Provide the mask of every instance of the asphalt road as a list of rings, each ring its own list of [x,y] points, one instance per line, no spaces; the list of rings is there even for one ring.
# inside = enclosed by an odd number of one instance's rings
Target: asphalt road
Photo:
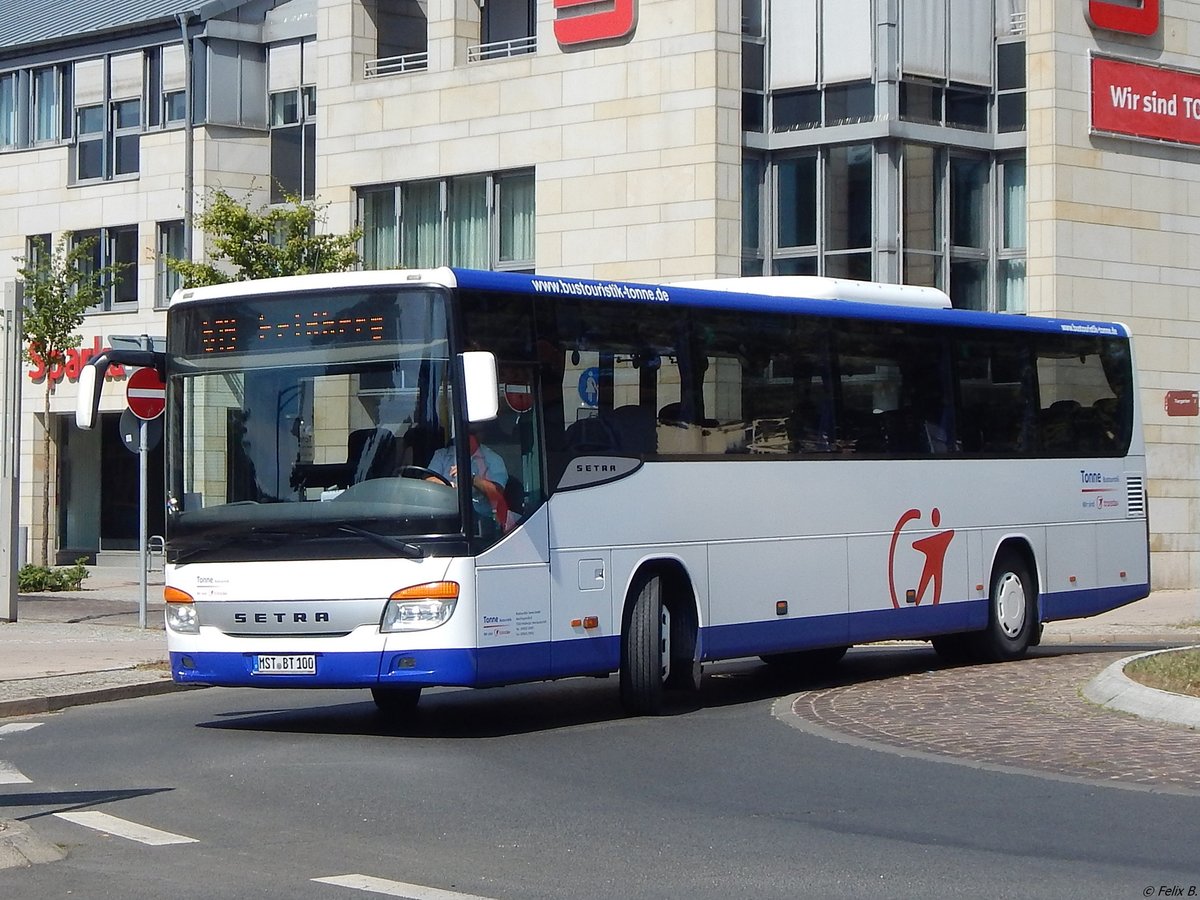
[[[350,898],[389,895],[429,900],[455,900],[454,894],[503,900],[523,898],[1088,897],[1200,896],[1200,792],[1114,789],[1095,780],[1070,780],[935,760],[830,740],[789,723],[789,697],[804,686],[779,681],[756,662],[722,665],[706,677],[700,694],[657,719],[625,719],[617,706],[615,681],[576,681],[487,691],[430,691],[414,724],[400,727],[379,719],[365,693],[207,690],[72,709],[0,731],[0,762],[30,781],[0,785],[0,819],[17,819],[68,853],[64,861],[0,871],[0,898]],[[188,842],[148,844],[95,829],[129,827],[79,813],[102,813]],[[910,656],[883,652],[855,663],[876,679],[911,672]]]

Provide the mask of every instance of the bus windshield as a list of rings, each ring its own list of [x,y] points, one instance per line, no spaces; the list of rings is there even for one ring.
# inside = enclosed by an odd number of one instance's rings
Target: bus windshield
[[[458,491],[412,461],[422,461],[451,434],[453,399],[445,297],[428,289],[370,288],[223,299],[214,303],[181,304],[171,310],[168,325],[173,352],[167,373],[173,413],[168,425],[168,534],[177,562],[193,557],[237,559],[240,552],[279,557],[417,555],[426,552],[411,539],[463,535]]]

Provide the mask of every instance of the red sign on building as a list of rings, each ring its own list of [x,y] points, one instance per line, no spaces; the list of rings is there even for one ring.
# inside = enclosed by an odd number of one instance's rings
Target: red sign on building
[[[1094,131],[1186,144],[1200,145],[1200,73],[1167,68],[1094,56],[1091,61],[1091,118]]]
[[[1161,0],[1140,0],[1132,5],[1126,0],[1088,0],[1088,18],[1095,27],[1116,32],[1138,36],[1150,36],[1156,33],[1161,23]]]
[[[570,47],[626,38],[633,33],[637,22],[637,0],[553,0],[556,17],[554,24],[555,36],[561,47]]]
[[[1169,417],[1193,417],[1200,416],[1200,392],[1183,390],[1169,390],[1164,397],[1164,405],[1166,413]]]

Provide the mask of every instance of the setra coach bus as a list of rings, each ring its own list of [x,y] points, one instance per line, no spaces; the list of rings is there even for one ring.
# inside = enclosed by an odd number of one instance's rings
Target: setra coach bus
[[[91,424],[108,362],[156,366],[166,380],[167,555],[165,585],[167,639],[174,680],[209,685],[369,689],[380,710],[411,713],[425,686],[487,686],[618,672],[621,703],[634,715],[659,712],[666,689],[697,689],[702,664],[741,656],[795,668],[834,663],[854,644],[897,638],[929,639],[944,657],[983,661],[1016,659],[1039,640],[1044,622],[1099,613],[1147,596],[1149,580],[1145,455],[1130,334],[1121,324],[964,311],[932,289],[806,278],[738,279],[682,285],[647,285],[442,268],[303,276],[181,290],[168,310],[166,352],[116,351],[94,360],[81,384],[78,422]]]

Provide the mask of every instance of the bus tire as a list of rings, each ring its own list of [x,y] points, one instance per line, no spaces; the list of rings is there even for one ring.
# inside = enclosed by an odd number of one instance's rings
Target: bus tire
[[[389,686],[387,687],[371,687],[371,694],[378,711],[389,718],[405,718],[412,715],[417,709],[421,694],[421,687],[405,686]]]
[[[658,715],[662,708],[664,683],[668,667],[665,661],[669,659],[669,626],[664,628],[664,606],[662,598],[662,580],[657,576],[652,576],[642,583],[632,607],[622,636],[620,674],[620,695],[622,706],[630,715]]]
[[[971,642],[972,634],[955,633],[936,636],[930,639],[934,651],[943,662],[950,664],[960,664],[974,661],[974,652]]]
[[[1037,627],[1037,587],[1025,558],[1019,553],[1008,550],[999,553],[993,569],[989,595],[989,617],[987,629],[975,635],[975,654],[981,661],[992,662],[1014,660],[1024,656],[1032,642]]]

